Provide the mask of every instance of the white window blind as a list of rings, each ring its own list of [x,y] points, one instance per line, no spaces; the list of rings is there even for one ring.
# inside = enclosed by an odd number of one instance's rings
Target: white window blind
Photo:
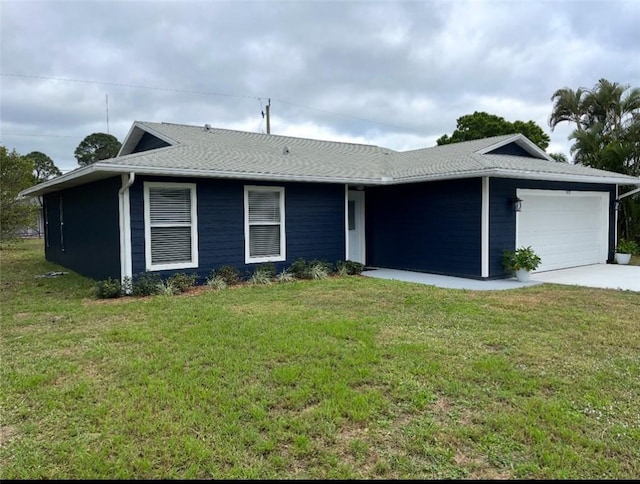
[[[172,268],[197,266],[197,250],[195,214],[195,185],[183,184],[156,184],[148,183],[145,187],[147,217],[148,267],[158,270]]]
[[[248,241],[247,248],[247,262],[257,262],[271,260],[284,260],[284,189],[279,187],[245,187],[245,194],[246,208],[245,206],[246,229]]]

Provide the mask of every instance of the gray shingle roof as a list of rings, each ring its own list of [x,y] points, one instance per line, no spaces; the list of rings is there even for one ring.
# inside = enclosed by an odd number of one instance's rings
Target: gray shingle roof
[[[164,123],[135,122],[121,152],[131,152],[144,132],[148,132],[169,142],[172,146],[131,154],[126,154],[79,169],[25,191],[29,195],[36,195],[119,173],[130,173],[187,176],[228,177],[248,179],[317,181],[366,184],[385,184],[453,178],[487,176],[640,185],[640,179],[620,174],[573,164],[551,161],[546,154],[523,136],[516,134],[401,152],[373,145],[329,141],[211,128]],[[515,142],[538,158],[521,156],[483,153],[510,142]]]

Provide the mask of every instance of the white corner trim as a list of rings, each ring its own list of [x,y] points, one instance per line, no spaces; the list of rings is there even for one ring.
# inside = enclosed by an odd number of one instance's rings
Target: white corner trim
[[[348,214],[349,208],[349,188],[348,184],[345,184],[344,212],[345,244],[345,261],[349,260],[349,212]]]
[[[131,236],[130,207],[130,193],[129,189],[135,180],[135,173],[132,172],[128,175],[121,175],[122,182],[122,186],[119,192],[119,222],[120,244],[120,268],[121,282],[124,283],[126,278],[132,278],[132,259]]]
[[[490,233],[489,227],[490,221],[490,210],[489,177],[482,177],[482,194],[481,217],[481,277],[489,277],[489,265],[490,259],[489,255]]]
[[[144,182],[143,194],[144,206],[144,222],[145,244],[145,267],[147,271],[173,270],[191,268],[197,268],[199,264],[198,241],[197,197],[196,183],[162,182]],[[191,197],[191,262],[185,262],[158,264],[152,264],[150,214],[149,191],[150,187],[190,189]]]
[[[244,188],[244,230],[245,264],[271,262],[278,262],[286,260],[286,231],[285,222],[286,218],[285,209],[285,188],[280,186],[245,185]],[[280,255],[262,257],[251,257],[250,252],[250,234],[249,211],[249,191],[277,192],[281,194],[279,199],[280,209]]]

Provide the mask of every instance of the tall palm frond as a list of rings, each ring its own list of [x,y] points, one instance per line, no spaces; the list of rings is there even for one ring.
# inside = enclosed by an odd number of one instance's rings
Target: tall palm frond
[[[575,90],[566,87],[556,91],[551,98],[554,103],[553,109],[548,121],[552,131],[559,123],[563,122],[576,123],[578,131],[586,128],[583,122],[586,112],[585,99],[589,93],[589,91],[581,87]]]

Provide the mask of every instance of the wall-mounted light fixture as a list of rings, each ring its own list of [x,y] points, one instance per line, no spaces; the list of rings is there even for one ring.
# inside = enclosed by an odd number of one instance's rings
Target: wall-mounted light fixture
[[[621,200],[616,198],[614,206],[615,207],[615,211],[619,211],[620,210]]]
[[[521,199],[517,197],[510,199],[511,203],[512,203],[513,209],[516,212],[520,212],[522,209],[522,199]]]

